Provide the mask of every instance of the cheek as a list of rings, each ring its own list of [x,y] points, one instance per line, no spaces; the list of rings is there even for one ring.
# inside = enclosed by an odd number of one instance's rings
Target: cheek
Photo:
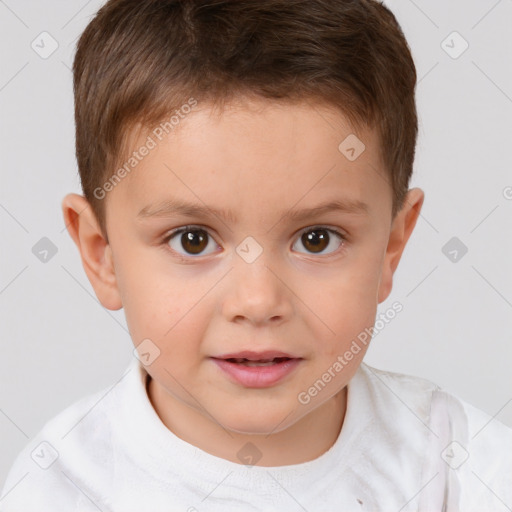
[[[337,356],[344,353],[358,336],[374,324],[378,304],[377,299],[377,292],[380,272],[378,264],[363,264],[360,260],[357,264],[348,266],[340,272],[336,279],[331,279],[328,287],[324,289],[324,293],[316,295],[312,302],[314,311],[322,321],[321,331],[317,330],[319,337],[324,340],[323,351],[326,357],[334,360]],[[359,353],[362,357],[363,350]]]
[[[146,338],[154,339],[157,345],[165,334],[184,313],[185,305],[177,299],[183,291],[172,284],[165,274],[155,271],[154,267],[146,262],[135,259],[126,258],[116,264],[116,276],[122,300],[125,315],[131,336],[135,344]]]
[[[145,339],[150,339],[158,348],[163,357],[151,367],[158,367],[162,361],[176,372],[186,371],[188,363],[193,365],[199,355],[201,348],[200,343],[206,328],[205,323],[210,316],[207,312],[208,302],[200,299],[206,293],[207,289],[190,289],[190,280],[172,279],[168,276],[160,275],[156,272],[147,273],[138,272],[136,276],[130,275],[130,281],[125,283],[123,301],[127,323],[135,346]]]

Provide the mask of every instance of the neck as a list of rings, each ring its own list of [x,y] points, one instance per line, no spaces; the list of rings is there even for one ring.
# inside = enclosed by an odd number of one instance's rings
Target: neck
[[[164,425],[178,437],[208,453],[239,464],[243,463],[237,454],[244,445],[249,442],[257,446],[262,455],[253,465],[271,467],[299,464],[316,459],[328,450],[336,441],[340,433],[346,410],[346,387],[321,405],[289,427],[278,432],[266,434],[244,434],[225,429],[206,415],[175,399],[148,375],[147,388],[148,396],[155,411]]]

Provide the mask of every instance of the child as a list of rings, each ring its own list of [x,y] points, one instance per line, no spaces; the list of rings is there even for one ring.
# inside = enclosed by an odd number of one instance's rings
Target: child
[[[400,27],[390,11],[375,0],[185,0],[109,0],[81,35],[74,63],[76,150],[84,195],[70,194],[63,201],[64,218],[98,298],[108,310],[124,308],[136,356],[124,374],[109,388],[83,398],[52,419],[18,456],[5,483],[0,502],[2,512],[143,511],[504,511],[512,508],[512,430],[423,379],[374,369],[363,362],[379,305],[390,296],[393,276],[424,202],[423,190],[408,188],[413,165],[417,130],[414,63]],[[397,301],[385,313],[390,319],[402,310]]]

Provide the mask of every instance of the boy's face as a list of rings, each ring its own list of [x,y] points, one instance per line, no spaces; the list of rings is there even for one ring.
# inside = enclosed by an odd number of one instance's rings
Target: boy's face
[[[388,296],[394,271],[420,210],[423,196],[419,189],[410,190],[406,206],[392,225],[392,194],[379,152],[379,142],[374,132],[357,134],[366,149],[354,160],[361,148],[350,138],[347,153],[338,148],[353,131],[338,111],[302,103],[294,106],[262,101],[225,110],[219,118],[202,104],[185,118],[174,132],[160,141],[152,135],[157,144],[106,197],[108,245],[104,246],[104,257],[98,259],[101,273],[86,269],[102,303],[113,310],[123,306],[134,345],[143,344],[158,406],[183,414],[197,422],[215,422],[232,431],[246,433],[280,432],[335,398],[353,376],[367,349],[359,341],[360,351],[337,372],[332,367],[362,332],[374,325],[377,305]],[[244,351],[279,351],[297,360],[280,379],[278,370],[270,367],[246,368],[239,363],[224,363],[245,376],[238,380],[221,368],[215,358]],[[231,215],[173,212],[170,205],[175,202],[224,211]],[[299,218],[299,213],[331,202],[367,206],[354,210],[320,210]],[[331,378],[315,396],[307,391],[331,368]],[[147,133],[134,143],[135,149],[147,143]],[[172,230],[185,229],[169,239]]]

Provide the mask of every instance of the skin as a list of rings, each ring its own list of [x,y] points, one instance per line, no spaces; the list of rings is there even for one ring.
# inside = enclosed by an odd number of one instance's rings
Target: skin
[[[403,208],[392,220],[392,192],[382,163],[378,136],[371,130],[356,133],[367,149],[352,163],[337,148],[348,135],[355,133],[344,116],[334,108],[310,103],[285,104],[264,100],[247,100],[243,103],[232,101],[219,115],[201,103],[105,197],[108,244],[85,197],[69,193],[62,204],[65,223],[80,252],[85,271],[103,307],[113,310],[124,308],[134,346],[149,338],[161,353],[146,369],[151,378],[147,395],[164,425],[180,438],[212,454],[240,464],[237,452],[249,441],[263,453],[258,466],[282,466],[314,460],[328,450],[339,436],[346,410],[346,387],[365,355],[365,346],[308,404],[299,403],[298,396],[316,382],[350,346],[359,333],[374,325],[378,305],[389,296],[395,271],[425,199],[422,189],[410,189]],[[303,358],[299,366],[279,384],[263,389],[247,388],[230,380],[210,357],[246,349],[258,351],[274,348]],[[172,198],[232,211],[238,222],[214,216],[137,218],[140,210]],[[311,207],[332,199],[362,200],[368,207],[367,214],[328,212],[295,222],[282,217],[285,212]],[[181,234],[166,242],[165,237],[172,230],[189,224],[207,231],[202,253],[190,255],[190,247],[180,244]],[[318,226],[337,230],[347,237],[342,246],[334,233],[321,231],[330,242],[317,251],[301,239],[302,230]],[[235,250],[250,235],[264,250],[253,263],[246,262]],[[136,149],[147,139],[144,133],[133,145]]]

